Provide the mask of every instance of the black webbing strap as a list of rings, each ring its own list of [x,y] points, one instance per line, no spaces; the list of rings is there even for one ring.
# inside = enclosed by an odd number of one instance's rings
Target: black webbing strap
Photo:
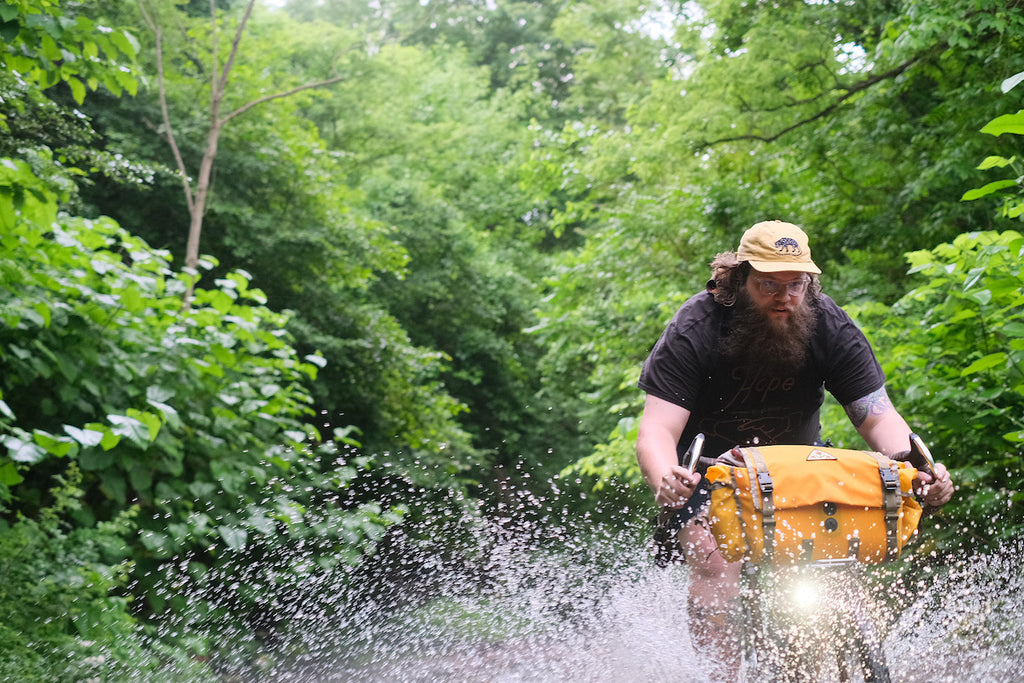
[[[886,560],[895,560],[899,555],[898,539],[898,524],[900,507],[902,503],[899,476],[892,466],[892,461],[877,453],[871,452],[877,461],[883,490],[883,505],[885,513],[886,543]]]
[[[767,464],[757,447],[753,446],[742,449],[744,460],[753,483],[756,482],[758,495],[754,496],[754,490],[752,485],[752,494],[755,510],[759,510],[762,514],[762,526],[764,541],[764,558],[770,561],[773,557],[775,546],[775,531],[776,523],[773,493],[774,488]]]

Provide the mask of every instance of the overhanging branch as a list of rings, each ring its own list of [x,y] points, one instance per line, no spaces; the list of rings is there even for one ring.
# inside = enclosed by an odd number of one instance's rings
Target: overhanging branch
[[[697,146],[698,151],[717,145],[741,141],[754,141],[770,143],[795,130],[827,116],[834,112],[846,101],[858,93],[868,89],[880,82],[895,78],[935,50],[931,50],[914,57],[883,73],[877,74],[852,84],[842,89],[842,93],[833,102],[821,109],[769,135],[760,135],[751,133],[726,137],[700,142]],[[809,98],[793,104],[793,107],[821,100],[825,95],[820,95],[813,98]]]
[[[343,80],[346,76],[337,76],[321,81],[302,85],[286,91],[270,95],[264,96],[246,103],[228,114],[221,119],[222,124],[226,123],[233,118],[260,104],[276,99],[284,98],[308,89],[323,87]]]

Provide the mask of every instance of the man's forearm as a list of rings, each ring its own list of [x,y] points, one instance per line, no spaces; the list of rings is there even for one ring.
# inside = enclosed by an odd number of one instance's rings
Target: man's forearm
[[[909,437],[911,430],[906,422],[894,408],[889,411],[870,416],[858,429],[859,433],[871,449],[888,456],[907,450],[909,446]]]
[[[638,461],[642,475],[652,491],[656,492],[661,484],[662,477],[674,466],[678,464],[675,444],[666,436],[652,436],[638,438],[637,449]]]

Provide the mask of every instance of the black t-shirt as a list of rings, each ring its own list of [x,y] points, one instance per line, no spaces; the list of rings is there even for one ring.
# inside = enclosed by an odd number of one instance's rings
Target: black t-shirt
[[[810,341],[806,360],[801,368],[780,370],[764,365],[737,366],[722,359],[718,351],[720,338],[728,327],[733,309],[715,303],[711,293],[702,292],[685,303],[672,319],[643,366],[638,385],[644,392],[690,410],[691,414],[678,445],[680,459],[696,434],[705,434],[704,455],[714,457],[737,445],[814,444],[821,438],[819,417],[825,388],[844,406],[883,387],[885,377],[866,338],[844,311],[830,298],[824,295],[810,304],[817,308],[817,325]]]

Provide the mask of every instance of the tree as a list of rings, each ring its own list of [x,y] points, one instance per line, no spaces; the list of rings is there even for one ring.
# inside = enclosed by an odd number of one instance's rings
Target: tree
[[[232,42],[225,56],[221,55],[219,17],[215,0],[210,0],[208,102],[208,123],[203,150],[194,187],[185,161],[179,148],[167,100],[164,63],[164,41],[163,18],[150,0],[139,0],[139,8],[145,23],[153,33],[155,44],[156,72],[163,124],[162,133],[173,153],[183,187],[190,220],[184,264],[187,268],[196,269],[200,254],[200,239],[214,164],[222,131],[226,124],[251,108],[270,101],[290,96],[305,90],[327,86],[343,79],[345,75],[336,75],[311,83],[307,83],[245,101],[229,112],[222,113],[228,91],[228,84],[246,28],[257,0],[249,0],[237,24]]]

